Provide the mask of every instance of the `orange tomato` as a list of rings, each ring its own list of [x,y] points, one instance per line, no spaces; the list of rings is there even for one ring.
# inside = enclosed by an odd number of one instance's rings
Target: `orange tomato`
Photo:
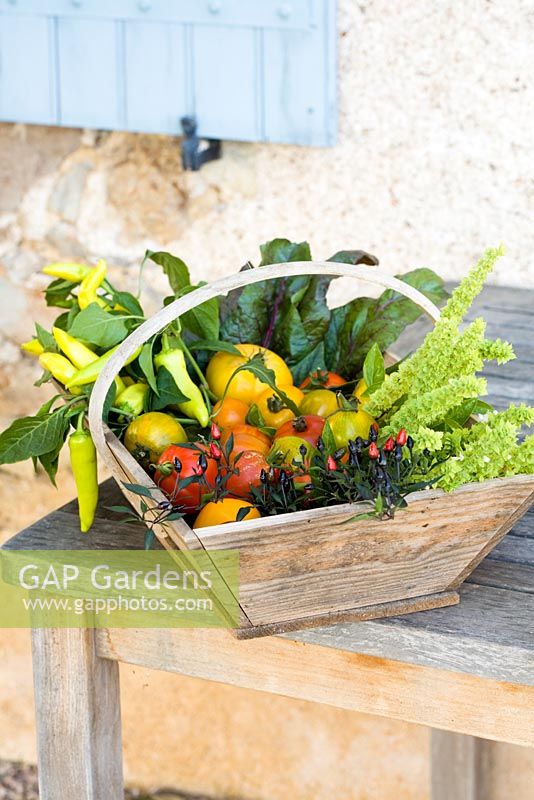
[[[314,388],[326,388],[326,389],[340,386],[346,383],[346,381],[343,377],[336,373],[319,369],[310,374],[300,385],[300,389],[305,389],[313,384]]]
[[[246,451],[253,451],[266,454],[269,450],[271,445],[271,440],[269,436],[256,427],[244,424],[238,424],[233,429],[223,430],[221,438],[221,442],[224,447],[230,436],[233,435],[233,447],[232,452],[235,454]]]
[[[228,523],[236,521],[238,513],[244,508],[250,509],[243,519],[247,520],[259,518],[261,516],[258,510],[249,502],[239,499],[227,497],[217,501],[213,501],[206,503],[199,513],[193,526],[193,529]]]
[[[245,403],[235,398],[227,396],[223,401],[219,400],[213,407],[211,418],[221,429],[231,429],[238,425],[242,425],[246,424],[246,417],[250,407]]]
[[[239,372],[232,378],[234,371],[253,356],[262,352],[265,365],[275,373],[275,380],[277,385],[289,385],[293,383],[291,372],[283,360],[275,353],[265,348],[252,344],[239,344],[234,345],[241,355],[235,355],[221,351],[216,353],[211,359],[206,370],[206,376],[210,390],[219,398],[226,396],[238,399],[251,406],[268,387],[252,373],[245,370]]]

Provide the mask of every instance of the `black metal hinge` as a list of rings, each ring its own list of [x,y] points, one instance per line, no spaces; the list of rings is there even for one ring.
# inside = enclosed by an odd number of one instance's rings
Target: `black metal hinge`
[[[182,148],[182,162],[184,170],[198,171],[203,164],[221,158],[221,141],[217,139],[203,139],[198,137],[197,132],[197,122],[195,116],[185,116],[181,118],[181,124],[183,133]]]

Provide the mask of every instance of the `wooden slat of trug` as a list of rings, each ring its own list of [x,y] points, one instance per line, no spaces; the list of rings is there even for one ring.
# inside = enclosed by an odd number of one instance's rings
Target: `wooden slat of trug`
[[[162,631],[117,629],[97,632],[98,654],[103,657],[239,686],[307,700],[487,738],[534,746],[534,694],[532,688],[500,681],[486,680],[459,672],[450,672],[346,651],[342,640],[333,648],[296,641],[292,638],[274,637],[238,641],[225,631],[179,630]]]

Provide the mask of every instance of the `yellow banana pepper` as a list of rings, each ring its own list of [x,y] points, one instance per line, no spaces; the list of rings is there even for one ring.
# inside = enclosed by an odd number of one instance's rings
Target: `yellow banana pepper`
[[[40,342],[35,338],[21,344],[21,349],[29,354],[36,356],[40,356],[44,351],[44,349]]]
[[[74,365],[78,370],[97,360],[99,356],[85,345],[65,331],[57,327],[53,327],[52,332],[55,340],[60,349]]]
[[[93,302],[97,302],[101,306],[106,307],[105,303],[97,294],[97,290],[102,284],[105,279],[107,272],[107,265],[104,259],[100,259],[95,267],[82,281],[79,288],[78,297],[78,302],[81,309],[85,308]]]
[[[44,352],[39,357],[39,362],[43,368],[51,373],[54,378],[65,386],[73,377],[77,371],[75,366],[64,356],[56,353]],[[82,390],[75,388],[70,392],[73,394],[79,394]]]
[[[91,273],[92,268],[86,265],[68,262],[56,262],[43,268],[42,272],[47,275],[56,278],[76,283],[79,283]]]

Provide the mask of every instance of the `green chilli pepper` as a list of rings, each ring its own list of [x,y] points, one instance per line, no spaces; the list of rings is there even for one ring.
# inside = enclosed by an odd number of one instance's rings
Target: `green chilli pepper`
[[[144,408],[145,399],[149,389],[147,384],[140,382],[126,387],[122,392],[118,393],[114,402],[114,407],[120,409],[125,414],[132,417],[137,417],[143,412]]]
[[[70,436],[68,441],[70,454],[71,465],[77,489],[79,510],[80,530],[84,533],[88,531],[93,523],[98,502],[98,481],[96,449],[89,432],[84,426],[84,411],[79,416],[76,431]]]
[[[96,381],[101,371],[107,362],[120,345],[116,345],[94,361],[76,372],[71,378],[67,384],[67,388],[77,387],[86,385]],[[130,364],[139,354],[142,348],[138,348],[132,356],[124,362],[124,366]]]
[[[184,353],[181,349],[170,347],[168,338],[165,334],[162,338],[163,349],[154,357],[154,363],[159,371],[163,366],[172,376],[179,391],[189,398],[187,402],[177,404],[179,408],[187,417],[196,419],[203,428],[209,424],[209,412],[199,388],[191,379],[187,370]]]

